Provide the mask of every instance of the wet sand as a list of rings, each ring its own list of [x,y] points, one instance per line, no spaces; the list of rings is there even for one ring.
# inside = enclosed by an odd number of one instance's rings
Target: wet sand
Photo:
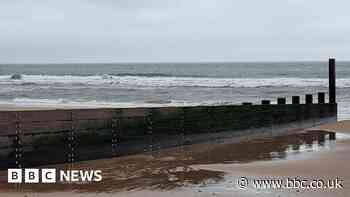
[[[145,154],[119,158],[82,162],[73,166],[59,165],[51,166],[60,169],[66,168],[83,169],[91,168],[103,170],[103,181],[99,183],[81,184],[23,184],[18,186],[6,184],[7,172],[0,172],[0,196],[70,196],[175,196],[248,196],[350,196],[350,121],[345,121],[334,124],[325,125],[305,131],[294,132],[287,135],[261,138],[247,137],[238,140],[218,141],[210,143],[182,147]],[[327,179],[339,178],[343,180],[344,188],[335,190],[327,189],[321,190],[269,189],[259,190],[251,186],[243,191],[237,184],[237,180],[242,176],[250,179],[266,177],[277,179],[298,177],[310,179],[322,178]],[[329,139],[329,133],[319,130],[334,131],[338,132],[336,141]]]

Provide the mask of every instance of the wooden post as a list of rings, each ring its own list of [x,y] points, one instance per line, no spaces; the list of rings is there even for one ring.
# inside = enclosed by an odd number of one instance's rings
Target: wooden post
[[[16,160],[15,158],[16,167],[18,168],[22,168],[22,158],[23,154],[22,149],[22,144],[21,140],[22,136],[21,123],[20,116],[18,112],[16,112],[16,120],[15,124],[16,132],[14,143],[13,145],[15,149],[15,154]]]
[[[292,104],[300,104],[300,96],[292,96]]]
[[[318,104],[324,104],[325,102],[325,93],[323,92],[319,92],[318,95]]]
[[[214,129],[215,125],[213,123],[214,120],[215,122],[215,117],[213,115],[212,111],[210,107],[208,107],[207,110],[207,112],[209,120],[208,125],[208,130],[210,134],[213,127]]]
[[[286,104],[286,98],[278,98],[277,100],[277,104]]]
[[[329,103],[333,104],[336,103],[336,79],[335,64],[335,60],[334,58],[330,58],[329,61]]]
[[[181,145],[185,145],[186,143],[186,139],[187,141],[186,136],[186,111],[185,107],[182,107],[181,110],[180,125],[180,131],[181,139],[180,143]]]
[[[75,125],[73,117],[73,112],[71,111],[69,112],[70,118],[70,130],[68,132],[68,163],[72,164],[73,163],[76,161],[76,146],[77,146],[76,142],[77,142],[76,140]]]
[[[118,140],[118,135],[119,131],[118,133],[119,119],[114,117],[113,116],[111,125],[112,129],[112,157],[113,157],[117,156],[117,152]]]
[[[308,104],[312,104],[313,102],[313,95],[311,94],[306,94],[305,97],[305,103]]]
[[[270,105],[271,101],[270,103],[270,100],[262,100],[261,103],[263,105]]]
[[[150,110],[146,112],[146,118],[145,116],[146,122],[146,126],[148,137],[149,145],[148,143],[149,147],[148,145],[148,151],[153,151],[154,147],[153,130],[153,111],[152,109],[148,109]],[[145,151],[147,151],[146,149]]]

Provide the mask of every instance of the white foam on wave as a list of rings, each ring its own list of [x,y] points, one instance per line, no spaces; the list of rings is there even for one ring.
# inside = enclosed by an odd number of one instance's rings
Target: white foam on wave
[[[0,78],[0,85],[63,85],[84,86],[88,86],[92,87],[97,86],[115,86],[128,88],[133,87],[135,88],[140,87],[211,87],[215,88],[226,87],[245,87],[249,88],[256,87],[275,87],[279,86],[298,87],[307,87],[311,86],[326,87],[328,86],[328,79],[314,78],[217,78],[183,77],[155,77],[133,76],[112,76],[108,75],[82,76],[64,75],[66,76],[40,75],[22,75],[22,79],[13,80],[10,75],[2,75]],[[342,88],[350,87],[350,78],[344,78],[340,79],[337,79],[337,87]]]

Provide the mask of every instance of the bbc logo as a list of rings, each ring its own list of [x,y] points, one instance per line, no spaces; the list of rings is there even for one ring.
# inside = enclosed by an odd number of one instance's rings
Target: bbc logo
[[[8,183],[23,183],[21,182],[28,183],[39,183],[40,181],[43,183],[55,183],[56,181],[56,169],[41,169],[41,175],[40,177],[39,169],[8,169]],[[38,179],[41,178],[41,180]],[[23,173],[24,170],[24,175]]]
[[[102,181],[102,170],[67,170],[45,169],[40,169],[42,170],[29,168],[27,169],[8,169],[8,183],[56,183],[57,180],[62,183],[65,182],[98,182]]]

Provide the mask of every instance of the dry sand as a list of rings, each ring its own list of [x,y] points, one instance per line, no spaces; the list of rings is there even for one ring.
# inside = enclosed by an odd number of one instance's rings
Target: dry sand
[[[84,162],[75,165],[75,168],[82,169],[89,167],[96,169],[104,169],[104,182],[85,185],[25,185],[21,186],[20,192],[13,192],[14,185],[3,184],[6,172],[0,173],[0,196],[39,196],[58,196],[124,196],[128,197],[145,196],[170,196],[174,197],[193,196],[241,196],[245,197],[258,196],[331,196],[350,197],[350,121],[343,121],[335,124],[323,125],[312,130],[322,129],[338,132],[336,141],[324,141],[325,135],[321,132],[315,132],[291,134],[286,137],[279,136],[271,138],[242,140],[242,143],[215,143],[203,145],[197,145],[161,151],[156,153],[112,159]],[[254,179],[264,178],[283,179],[288,178],[311,179],[322,179],[326,180],[338,178],[343,180],[343,189],[320,189],[316,190],[298,189],[257,189],[250,183],[247,189],[241,190],[237,184],[237,180],[241,177],[246,177],[250,182]],[[320,146],[314,143],[315,139],[327,144]],[[296,153],[288,153],[289,147],[295,147]],[[64,166],[58,164],[55,168],[63,168]]]

